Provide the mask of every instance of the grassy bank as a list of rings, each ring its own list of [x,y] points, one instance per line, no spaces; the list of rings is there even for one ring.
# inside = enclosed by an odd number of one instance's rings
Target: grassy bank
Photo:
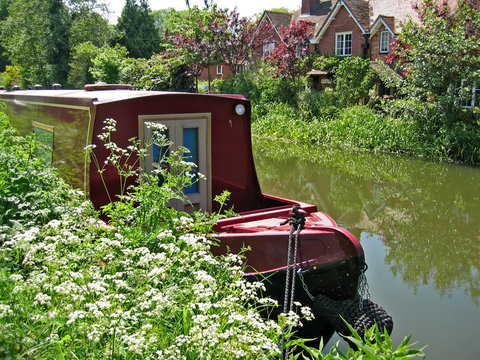
[[[255,107],[253,111],[252,131],[255,135],[276,137],[304,143],[329,144],[378,152],[400,154],[440,161],[448,161],[469,164],[480,164],[480,125],[476,122],[472,111],[468,110],[459,113],[459,118],[451,121],[441,109],[441,104],[433,104],[412,100],[386,100],[375,106],[357,105],[345,108],[326,107],[322,109],[315,109],[315,104],[307,103],[302,106],[291,106],[284,103],[271,103],[266,106]]]
[[[312,90],[307,79],[292,80],[272,77],[268,68],[260,67],[251,72],[246,71],[234,77],[215,81],[215,88],[218,92],[242,94],[252,101],[252,129],[254,134],[285,139],[291,141],[314,144],[326,144],[386,153],[400,154],[433,160],[476,165],[480,163],[480,112],[476,109],[462,107],[463,101],[459,96],[448,94],[436,97],[434,102],[430,103],[424,98],[405,95],[401,98],[388,100],[381,98],[376,94],[372,76],[363,78],[364,73],[371,73],[369,62],[367,68],[359,67],[359,60],[353,58],[340,61],[346,66],[343,72],[335,71],[336,89]]]

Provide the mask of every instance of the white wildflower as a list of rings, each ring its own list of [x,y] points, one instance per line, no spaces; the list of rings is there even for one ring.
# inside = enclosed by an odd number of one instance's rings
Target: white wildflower
[[[23,280],[23,276],[20,274],[14,274],[10,276],[9,279],[13,281],[21,281]]]
[[[94,144],[90,144],[86,146],[85,145],[84,150],[89,151],[90,151],[96,148],[96,145]]]
[[[35,297],[33,303],[33,305],[44,305],[49,306],[51,305],[50,300],[51,302],[51,298],[49,295],[42,293],[38,293]]]
[[[1,319],[7,316],[12,315],[13,315],[13,312],[10,306],[6,304],[0,304],[0,319]]]
[[[78,319],[82,319],[85,318],[86,314],[86,312],[81,310],[76,310],[68,315],[68,319],[66,323],[68,325],[72,324],[73,323]]]

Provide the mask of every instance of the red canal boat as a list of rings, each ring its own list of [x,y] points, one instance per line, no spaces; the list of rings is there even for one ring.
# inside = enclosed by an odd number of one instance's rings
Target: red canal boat
[[[246,278],[265,281],[266,293],[284,304],[287,271],[294,271],[290,281],[296,279],[295,299],[306,305],[312,305],[318,295],[323,295],[335,300],[355,299],[360,276],[364,268],[364,254],[360,243],[350,232],[337,226],[334,220],[313,205],[263,194],[260,188],[255,170],[251,144],[250,119],[251,108],[249,100],[237,95],[211,95],[150,91],[136,91],[121,85],[87,85],[85,90],[21,90],[0,92],[0,100],[6,104],[6,112],[14,126],[21,134],[34,133],[46,148],[45,157],[64,174],[65,179],[78,188],[83,189],[97,208],[107,203],[108,198],[96,168],[86,157],[83,149],[86,145],[96,144],[95,152],[101,164],[108,155],[97,136],[103,132],[104,121],[110,117],[117,121],[117,131],[112,134],[112,141],[125,149],[129,144],[129,138],[136,137],[142,140],[148,133],[147,122],[158,122],[167,126],[169,138],[177,145],[184,145],[192,150],[200,172],[208,178],[188,195],[190,204],[176,204],[184,210],[191,208],[215,211],[214,196],[227,189],[231,194],[229,203],[240,216],[218,221],[214,229],[221,245],[212,249],[216,255],[226,251],[238,252],[245,246],[252,248],[247,253]],[[303,336],[329,338],[334,330],[330,322],[320,314],[316,314],[316,319],[303,326]],[[289,219],[293,214],[297,214],[301,223],[297,230],[301,230],[298,239],[297,259],[287,266],[287,259],[292,258],[293,245],[289,253],[289,241],[294,237]],[[107,172],[103,175],[111,193],[120,192],[117,172]],[[147,163],[146,170],[152,165]]]

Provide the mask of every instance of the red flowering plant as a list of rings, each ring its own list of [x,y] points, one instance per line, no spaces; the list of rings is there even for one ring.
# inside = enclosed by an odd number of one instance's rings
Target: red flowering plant
[[[311,53],[310,40],[313,31],[308,23],[301,21],[299,22],[292,22],[289,27],[280,27],[279,30],[281,41],[277,41],[275,48],[269,54],[265,59],[276,68],[276,75],[282,78],[289,78],[294,81],[300,76],[305,75],[311,66],[308,55]]]
[[[222,63],[230,65],[234,74],[238,73],[242,65],[248,61],[251,50],[259,46],[261,38],[255,25],[246,18],[240,16],[236,10],[221,9],[213,4],[210,8],[202,10],[196,7],[190,9],[186,22],[178,26],[177,33],[172,37],[174,50],[195,70],[194,75],[198,76],[203,69],[213,65],[217,65]]]

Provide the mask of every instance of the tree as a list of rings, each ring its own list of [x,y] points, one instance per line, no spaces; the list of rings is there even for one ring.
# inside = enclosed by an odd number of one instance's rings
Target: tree
[[[122,71],[126,64],[128,54],[128,50],[124,47],[118,44],[115,47],[105,46],[99,50],[97,56],[92,60],[93,66],[90,71],[95,81],[100,81],[112,84],[123,82]]]
[[[100,49],[91,42],[84,42],[75,46],[72,50],[72,55],[70,63],[70,71],[68,79],[70,84],[71,84],[76,88],[82,88],[85,84],[92,83],[94,80],[93,76],[90,70],[93,66],[93,60],[97,55]]]
[[[65,83],[67,77],[69,49],[69,20],[67,10],[62,1],[58,0],[12,0],[8,8],[8,17],[2,22],[1,31],[1,41],[7,53],[12,64],[19,67],[24,81],[23,86],[31,86],[36,83],[40,83],[45,87],[50,87],[53,82]]]
[[[220,29],[220,47],[221,56],[224,62],[231,66],[233,74],[235,75],[239,73],[243,65],[249,60],[252,50],[260,47],[263,43],[263,37],[261,33],[266,29],[262,28],[257,28],[256,24],[252,23],[245,17],[240,17],[239,13],[235,10],[231,11],[225,10],[223,12],[224,22],[223,29]]]
[[[415,8],[420,22],[409,19],[403,24],[401,32],[394,41],[392,52],[387,61],[403,69],[405,77],[401,89],[407,95],[420,98],[430,93],[438,95],[448,95],[452,101],[459,102],[458,90],[461,84],[468,87],[480,82],[480,5],[478,0],[459,0],[456,10],[450,8],[447,1],[433,0],[422,0]]]
[[[149,58],[159,50],[160,38],[155,26],[155,20],[151,13],[147,0],[132,0],[127,0],[118,21],[117,28],[120,33],[120,38],[118,43],[126,47],[129,52],[131,57],[136,58]]]
[[[206,66],[209,70],[210,65],[219,64],[222,60],[222,55],[220,51],[221,41],[221,33],[224,29],[224,18],[222,13],[218,11],[216,6],[209,10],[202,10],[197,7],[191,8],[185,22],[177,27],[177,32],[173,37],[173,47],[170,52],[182,58],[183,63],[189,66],[191,72],[197,79],[201,72]],[[210,84],[210,75],[209,77],[209,86]]]
[[[265,59],[276,68],[276,75],[282,78],[288,78],[295,81],[298,80],[299,76],[304,75],[310,68],[310,64],[308,55],[311,53],[310,44],[310,39],[312,32],[307,22],[299,21],[301,22],[292,22],[289,27],[280,27],[279,32],[281,40],[277,42],[275,48]]]
[[[67,8],[62,0],[47,0],[48,8],[48,26],[50,31],[49,44],[47,55],[51,73],[51,83],[43,85],[50,87],[53,82],[64,84],[66,84],[69,70],[70,42],[70,29],[71,23]]]
[[[47,68],[48,64],[48,50],[50,30],[46,21],[47,13],[46,3],[39,0],[27,1],[29,0],[18,0],[12,2],[8,8],[9,15],[2,23],[2,43],[8,54],[10,61],[15,65],[19,67],[25,82],[22,86],[28,86],[38,82],[44,85],[48,85],[50,81]]]
[[[5,70],[7,65],[11,64],[10,63],[9,59],[3,46],[0,43],[0,72]],[[0,22],[3,22],[8,16],[8,7],[11,1],[12,0],[0,0]]]
[[[185,59],[185,63],[189,64],[191,72],[197,77],[203,69],[221,63],[225,63],[231,66],[234,74],[239,72],[240,66],[248,60],[251,49],[259,45],[260,37],[256,35],[256,27],[245,18],[240,17],[238,12],[220,9],[214,5],[210,8],[201,10],[197,7],[190,9],[188,17],[184,23],[176,29],[177,33],[173,37],[174,51]]]
[[[72,24],[71,25],[71,36],[70,41],[72,48],[82,43],[89,42],[97,47],[101,47],[110,43],[112,39],[114,39],[116,35],[116,30],[114,26],[109,24],[107,20],[99,13],[90,8],[86,5],[77,7],[71,11]]]
[[[370,65],[370,60],[357,57],[347,57],[342,60],[334,70],[336,83],[336,90],[338,93],[339,99],[339,103],[345,106],[353,105],[359,102],[359,100],[367,98],[369,91],[373,86],[376,78],[376,76]]]

